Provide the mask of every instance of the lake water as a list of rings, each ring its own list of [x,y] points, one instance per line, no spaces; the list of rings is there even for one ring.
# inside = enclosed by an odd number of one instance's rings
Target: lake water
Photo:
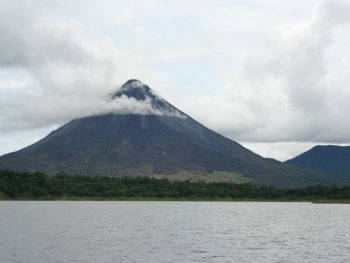
[[[178,263],[195,262],[322,262],[350,262],[350,205],[298,203],[238,202],[126,202],[43,201],[1,201],[0,206],[0,263],[15,262],[36,263],[65,262],[69,263],[78,262],[90,263],[94,262],[174,262]]]

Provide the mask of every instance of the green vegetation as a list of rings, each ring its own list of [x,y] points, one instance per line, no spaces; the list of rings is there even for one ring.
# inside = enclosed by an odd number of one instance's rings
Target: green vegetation
[[[246,183],[253,183],[253,180],[243,176],[241,174],[234,172],[218,171],[214,171],[212,174],[213,176],[218,177],[223,177],[229,180],[233,183],[241,184]]]
[[[7,171],[0,171],[0,199],[13,199],[64,200],[229,200],[274,201],[303,201],[326,202],[348,202],[350,199],[350,187],[324,186],[319,185],[304,188],[292,189],[278,189],[267,186],[261,186],[253,184],[238,184],[218,182],[208,183],[202,182],[176,181],[172,182],[166,179],[155,179],[147,177],[123,177],[119,178],[107,177],[70,176],[64,175],[49,176],[42,173],[18,173]]]

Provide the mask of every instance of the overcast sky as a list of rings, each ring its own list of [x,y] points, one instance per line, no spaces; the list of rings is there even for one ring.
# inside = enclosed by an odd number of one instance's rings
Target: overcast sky
[[[350,0],[234,0],[124,1],[71,0],[63,1],[0,0],[0,154],[16,150],[32,143],[71,119],[107,110],[106,99],[111,92],[130,78],[137,78],[147,84],[160,95],[200,122],[264,156],[285,160],[302,152],[317,144],[350,144],[350,44]]]

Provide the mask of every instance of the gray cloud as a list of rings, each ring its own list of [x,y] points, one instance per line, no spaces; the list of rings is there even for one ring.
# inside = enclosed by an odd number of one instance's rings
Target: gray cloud
[[[14,92],[10,89],[0,97],[0,105],[2,112],[0,119],[0,130],[13,130],[38,128],[53,124],[61,123],[70,119],[92,113],[98,114],[109,110],[115,112],[123,106],[131,111],[134,106],[136,112],[146,112],[150,106],[145,104],[139,105],[132,101],[122,100],[119,106],[116,101],[112,103],[107,100],[107,95],[129,76],[139,75],[143,70],[138,67],[138,59],[126,50],[122,53],[110,38],[102,37],[97,40],[93,30],[80,24],[60,22],[48,18],[47,13],[53,8],[58,6],[60,2],[42,1],[5,1],[0,2],[0,71],[9,73],[13,76],[20,75],[25,75],[24,84]]]
[[[350,112],[350,107],[347,103],[350,99],[350,90],[348,84],[350,82],[348,56],[343,47],[336,46],[338,42],[344,41],[343,36],[349,36],[349,25],[350,5],[345,1],[320,1],[309,18],[305,20],[285,26],[268,25],[267,34],[247,49],[242,69],[228,77],[220,95],[200,98],[193,115],[208,125],[235,139],[248,142],[329,142],[338,143],[350,142],[350,125],[346,120],[346,112]],[[190,101],[183,101],[184,108],[189,107]],[[208,114],[206,109],[210,109],[212,113]]]

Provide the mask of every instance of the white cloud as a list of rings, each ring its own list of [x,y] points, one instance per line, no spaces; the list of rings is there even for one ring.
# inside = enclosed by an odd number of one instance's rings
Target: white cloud
[[[0,99],[0,105],[2,112],[0,119],[0,130],[14,130],[41,128],[53,124],[61,123],[90,112],[100,112],[111,107],[111,103],[106,103],[108,94],[129,76],[142,75],[143,70],[138,58],[131,54],[132,50],[121,51],[108,36],[96,39],[94,29],[75,23],[57,22],[45,16],[46,11],[54,7],[57,3],[28,1],[2,1],[0,9],[0,71],[9,74],[15,79],[19,76],[25,75],[25,81],[1,84],[8,90]],[[15,87],[22,87],[14,92],[8,92]]]
[[[193,112],[195,117],[217,130],[232,138],[248,142],[282,142],[286,141],[309,142],[350,142],[350,126],[346,120],[346,112],[349,112],[350,89],[348,85],[350,81],[349,71],[349,55],[339,42],[346,40],[350,33],[349,22],[350,7],[346,1],[319,1],[312,14],[303,20],[284,26],[274,26],[268,23],[268,28],[264,28],[265,36],[258,35],[257,41],[245,49],[242,69],[231,71],[224,70],[225,82],[222,89],[213,87],[219,93],[216,97],[203,95],[196,104],[196,108]],[[182,99],[183,108],[190,108],[194,103],[190,100]],[[229,34],[225,40],[227,46],[234,41]]]

